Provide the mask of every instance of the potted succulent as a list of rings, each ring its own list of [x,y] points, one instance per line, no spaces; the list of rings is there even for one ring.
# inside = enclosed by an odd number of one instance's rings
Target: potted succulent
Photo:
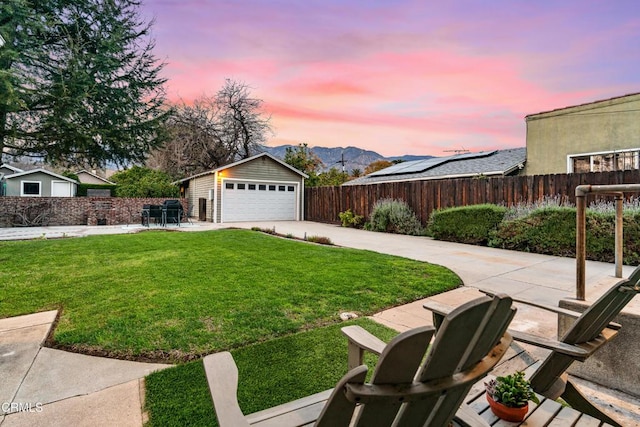
[[[518,422],[523,420],[528,411],[528,400],[539,403],[539,401],[529,382],[524,377],[524,372],[519,371],[503,377],[498,377],[489,381],[485,385],[487,393],[487,399],[490,405],[492,412],[501,419]]]

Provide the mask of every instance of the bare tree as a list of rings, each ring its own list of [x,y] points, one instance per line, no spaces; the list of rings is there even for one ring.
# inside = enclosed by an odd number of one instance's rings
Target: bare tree
[[[225,85],[213,98],[204,96],[196,99],[191,106],[183,103],[174,107],[174,113],[167,123],[166,130],[168,139],[164,146],[150,154],[146,163],[149,167],[163,170],[176,178],[181,178],[216,168],[240,159],[248,157],[260,151],[260,146],[266,139],[267,134],[271,131],[268,117],[264,118],[261,108],[264,101],[250,97],[249,86],[227,79]]]
[[[217,93],[216,98],[219,115],[219,123],[222,137],[226,146],[234,153],[234,157],[241,158],[247,158],[258,151],[260,145],[265,142],[267,134],[272,132],[269,122],[271,117],[264,118],[262,110],[263,100],[251,97],[250,88],[247,84],[229,79],[226,79],[224,87]]]

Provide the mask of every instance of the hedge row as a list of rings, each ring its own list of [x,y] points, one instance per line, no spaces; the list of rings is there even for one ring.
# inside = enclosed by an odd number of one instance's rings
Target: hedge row
[[[499,248],[569,257],[575,257],[576,233],[576,209],[569,207],[548,207],[535,210],[525,217],[512,220],[504,220],[505,208],[492,205],[478,205],[434,211],[430,219],[428,229],[428,234],[437,239],[462,243],[484,245]],[[587,259],[605,262],[614,262],[615,252],[615,213],[586,212],[587,239],[586,244]],[[625,212],[623,218],[624,240],[623,263],[627,265],[636,265],[640,263],[640,212]]]

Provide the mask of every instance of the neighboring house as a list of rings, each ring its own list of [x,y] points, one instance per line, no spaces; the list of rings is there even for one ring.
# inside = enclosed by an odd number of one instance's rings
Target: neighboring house
[[[6,189],[6,182],[4,179],[5,176],[15,174],[13,173],[23,172],[23,170],[12,166],[7,164],[0,164],[0,196],[5,195]]]
[[[526,135],[527,159],[525,171],[527,175],[610,171],[640,169],[640,93],[636,93],[526,116],[527,136]]]
[[[86,170],[82,170],[76,173],[79,183],[88,184],[110,185],[114,185],[116,184],[105,178],[101,177],[94,173]]]
[[[526,159],[526,148],[521,148],[474,153],[461,154],[445,157],[436,157],[424,160],[402,162],[359,178],[346,182],[343,186],[374,184],[380,183],[447,179],[458,178],[499,176],[516,175],[524,166]]]
[[[36,170],[23,171],[4,176],[3,181],[4,195],[9,196],[42,197],[72,197],[76,195],[77,185],[77,181],[43,169],[34,169]]]
[[[267,153],[262,153],[246,159],[178,181],[183,196],[188,199],[189,206],[193,208],[191,215],[203,220],[212,221],[216,223],[276,220],[303,220],[303,211],[304,179],[309,176]]]
[[[4,175],[9,175],[20,172],[22,172],[25,170],[6,164],[1,164],[0,167],[0,172]]]

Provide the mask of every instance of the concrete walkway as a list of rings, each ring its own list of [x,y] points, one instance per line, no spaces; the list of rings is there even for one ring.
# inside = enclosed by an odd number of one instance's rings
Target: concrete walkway
[[[0,372],[4,380],[0,384],[0,403],[4,404],[2,413],[11,413],[0,418],[0,426],[37,425],[85,425],[94,427],[105,425],[142,425],[142,378],[150,372],[165,366],[121,361],[73,354],[42,347],[55,316],[55,311],[16,318],[0,320]],[[429,238],[376,233],[311,222],[276,222],[217,224],[195,222],[178,228],[174,225],[165,228],[180,231],[200,231],[230,227],[245,228],[257,227],[275,229],[277,233],[296,237],[313,236],[328,237],[336,245],[396,255],[446,266],[459,275],[466,286],[434,297],[449,305],[457,305],[478,295],[477,288],[519,296],[534,301],[556,305],[561,298],[575,297],[575,260],[571,259],[436,241]],[[0,228],[0,240],[69,237],[80,237],[98,234],[132,233],[147,229],[136,225],[129,226]],[[374,319],[399,331],[431,322],[431,315],[422,308],[422,300],[373,315]],[[512,327],[554,338],[556,331],[555,317],[520,306]],[[588,261],[587,266],[587,300],[594,300],[606,289],[619,280],[613,276],[614,268],[612,264]],[[640,403],[630,397],[612,393],[603,400],[631,414],[640,413]],[[628,426],[640,426],[640,419],[629,416]],[[595,387],[591,393],[601,397],[608,392]],[[640,301],[634,300],[630,309],[640,311]],[[625,266],[623,274],[628,275],[633,269]]]

